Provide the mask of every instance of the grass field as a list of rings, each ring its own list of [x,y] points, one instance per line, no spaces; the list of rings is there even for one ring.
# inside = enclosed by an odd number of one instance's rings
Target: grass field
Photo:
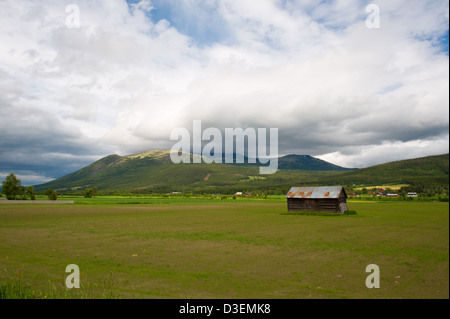
[[[18,298],[295,298],[449,298],[449,204],[440,202],[399,202],[349,201],[349,207],[357,215],[320,216],[286,215],[286,203],[284,199],[258,200],[160,199],[126,199],[97,198],[80,200],[74,205],[0,205],[0,296]],[[65,267],[70,264],[79,265],[81,275],[81,288],[68,290],[65,286]],[[377,264],[380,269],[380,289],[368,289],[365,285],[368,264]]]

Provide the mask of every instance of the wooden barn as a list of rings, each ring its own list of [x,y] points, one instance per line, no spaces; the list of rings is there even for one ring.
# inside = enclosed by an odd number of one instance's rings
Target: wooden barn
[[[343,187],[341,186],[326,186],[324,187],[292,187],[286,196],[287,200],[288,211],[318,211],[342,213],[349,210],[346,202],[347,196]]]

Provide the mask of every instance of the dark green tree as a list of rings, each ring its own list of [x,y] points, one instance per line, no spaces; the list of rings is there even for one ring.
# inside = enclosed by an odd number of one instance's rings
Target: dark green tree
[[[24,187],[21,185],[21,181],[12,173],[11,174],[7,176],[5,180],[2,183],[2,193],[6,195],[7,199],[12,200],[13,200],[18,196],[23,195],[24,191]]]
[[[87,198],[92,198],[93,194],[93,189],[89,188],[87,189],[85,189],[84,193],[84,197]]]
[[[49,199],[52,200],[56,201],[58,196],[56,191],[54,191],[50,194]]]
[[[26,189],[26,196],[29,196],[31,200],[35,200],[34,187],[32,186],[28,186]]]
[[[92,189],[92,193],[93,197],[96,197],[98,192],[98,189],[95,185]]]
[[[45,194],[48,198],[50,200],[57,200],[57,192],[51,189],[47,189],[45,192]]]
[[[53,190],[49,188],[49,189],[46,190],[44,194],[49,197],[53,191]]]

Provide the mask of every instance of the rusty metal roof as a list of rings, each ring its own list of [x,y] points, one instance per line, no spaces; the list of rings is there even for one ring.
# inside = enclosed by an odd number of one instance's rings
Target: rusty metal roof
[[[342,186],[324,186],[322,187],[292,187],[286,196],[286,198],[299,198],[318,199],[330,198],[338,199],[342,190],[347,198],[347,196]]]

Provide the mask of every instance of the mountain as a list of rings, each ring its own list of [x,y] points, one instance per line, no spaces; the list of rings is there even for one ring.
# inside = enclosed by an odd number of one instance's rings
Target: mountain
[[[431,156],[413,159],[391,162],[338,174],[331,177],[326,177],[321,179],[321,183],[333,183],[345,185],[352,184],[378,185],[388,183],[392,183],[433,186],[434,185],[449,185],[449,154],[443,154],[441,155]]]
[[[344,171],[353,170],[353,169],[341,167],[311,156],[309,155],[300,155],[290,154],[292,155],[287,155],[283,157],[279,158],[278,169],[287,170],[307,170],[330,171]]]
[[[297,170],[320,171],[347,171],[356,169],[354,168],[345,168],[308,155],[301,155],[292,154],[284,156],[278,158],[278,169],[285,170]],[[241,164],[232,164],[230,165],[249,166],[258,166],[262,165],[257,161],[252,164],[248,163],[250,159],[246,156],[243,156],[245,163]],[[225,163],[225,157],[224,155],[221,162]],[[233,157],[236,158],[236,154],[233,154]]]
[[[50,188],[61,191],[74,190],[82,190],[86,188],[96,186],[100,189],[107,190],[161,191],[168,191],[192,189],[199,190],[209,190],[234,187],[252,189],[269,185],[276,187],[293,183],[299,180],[306,181],[311,181],[320,176],[335,174],[346,169],[307,155],[290,155],[279,158],[279,170],[276,174],[268,175],[259,175],[259,164],[175,164],[171,162],[169,150],[151,150],[127,156],[111,155],[101,159],[73,173],[41,185],[35,185],[36,191],[42,191]]]
[[[236,191],[271,190],[287,191],[291,186],[314,185],[341,185],[362,184],[367,186],[391,183],[399,183],[419,185],[449,185],[449,154],[392,162],[361,169],[346,169],[307,155],[289,155],[279,158],[278,170],[275,174],[267,175],[259,175],[259,165],[251,164],[247,165],[239,164],[174,164],[170,158],[170,150],[151,150],[128,156],[111,155],[101,159],[73,173],[41,185],[36,185],[35,189],[39,192],[51,188],[61,193],[71,191],[80,191],[90,187],[97,186],[100,191],[129,191],[146,193],[151,192],[163,193],[175,191],[184,192],[219,193],[231,193]]]

